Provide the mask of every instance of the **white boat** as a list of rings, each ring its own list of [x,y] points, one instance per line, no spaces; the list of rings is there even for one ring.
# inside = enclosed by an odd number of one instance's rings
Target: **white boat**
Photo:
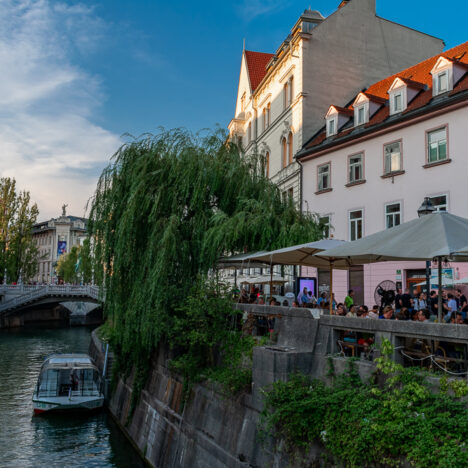
[[[36,414],[52,411],[85,410],[94,410],[102,407],[104,403],[104,396],[101,390],[101,377],[90,356],[83,354],[53,354],[46,357],[42,365],[33,398],[33,407]]]

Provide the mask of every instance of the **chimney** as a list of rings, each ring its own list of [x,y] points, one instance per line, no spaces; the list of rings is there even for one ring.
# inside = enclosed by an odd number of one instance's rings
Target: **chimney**
[[[338,7],[338,9],[339,9],[347,5],[351,0],[342,0]]]

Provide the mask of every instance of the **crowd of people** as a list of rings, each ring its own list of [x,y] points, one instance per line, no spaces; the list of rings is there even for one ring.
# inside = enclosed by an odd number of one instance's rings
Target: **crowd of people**
[[[411,294],[409,289],[402,290],[398,288],[393,304],[375,305],[370,309],[367,305],[355,305],[354,292],[351,288],[343,302],[337,303],[333,294],[331,298],[332,302],[332,315],[373,319],[397,320],[427,322],[437,321],[438,313],[438,291],[431,291],[429,297],[423,292],[415,290]],[[258,288],[252,287],[250,293],[243,288],[240,292],[238,302],[243,303],[276,306],[315,308],[328,310],[330,305],[330,297],[323,291],[317,299],[311,290],[303,288],[292,302],[285,300],[281,303],[274,297],[266,298]],[[442,315],[444,323],[468,324],[468,302],[466,297],[459,288],[452,292],[442,291]]]

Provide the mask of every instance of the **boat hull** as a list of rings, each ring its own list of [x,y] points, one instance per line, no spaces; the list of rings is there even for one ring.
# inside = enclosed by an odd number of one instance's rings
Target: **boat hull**
[[[65,396],[63,397],[37,398],[33,398],[33,409],[35,414],[42,414],[52,412],[83,411],[94,411],[103,407],[104,403],[104,396],[94,397],[74,397],[70,398]]]

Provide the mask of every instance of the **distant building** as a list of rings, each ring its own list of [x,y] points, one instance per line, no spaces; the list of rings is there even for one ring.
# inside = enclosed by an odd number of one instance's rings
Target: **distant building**
[[[48,221],[38,223],[33,226],[33,237],[39,250],[38,272],[32,281],[43,282],[54,282],[56,277],[55,271],[56,263],[61,255],[69,252],[72,246],[77,245],[82,245],[83,241],[87,238],[87,219],[79,217],[66,215],[65,208],[63,208],[63,212],[61,216],[57,218],[53,218]]]
[[[301,199],[301,169],[294,156],[313,135],[323,126],[323,118],[331,102],[347,103],[360,91],[376,81],[438,53],[442,52],[444,44],[442,40],[376,16],[375,0],[351,0],[341,2],[338,9],[326,19],[319,12],[308,9],[301,15],[289,34],[274,54],[243,50],[235,114],[229,125],[230,139],[240,143],[246,154],[255,153],[263,155],[265,173],[278,185],[284,197],[290,196],[299,203]]]
[[[466,183],[468,172],[468,155],[466,141],[468,126],[468,41],[373,84],[353,97],[350,103],[333,100],[324,114],[326,124],[305,146],[297,156],[303,167],[303,202],[320,214],[335,238],[351,241],[416,218],[418,209],[426,196],[430,197],[435,208],[467,218]],[[425,262],[387,262],[357,268],[350,272],[336,272],[333,286],[338,300],[343,300],[348,288],[356,289],[359,294],[357,302],[373,305],[375,287],[383,280],[401,281],[403,288],[411,287],[425,280]],[[459,279],[468,275],[468,264],[454,263],[446,266],[447,274]],[[323,282],[328,281],[325,273]]]

